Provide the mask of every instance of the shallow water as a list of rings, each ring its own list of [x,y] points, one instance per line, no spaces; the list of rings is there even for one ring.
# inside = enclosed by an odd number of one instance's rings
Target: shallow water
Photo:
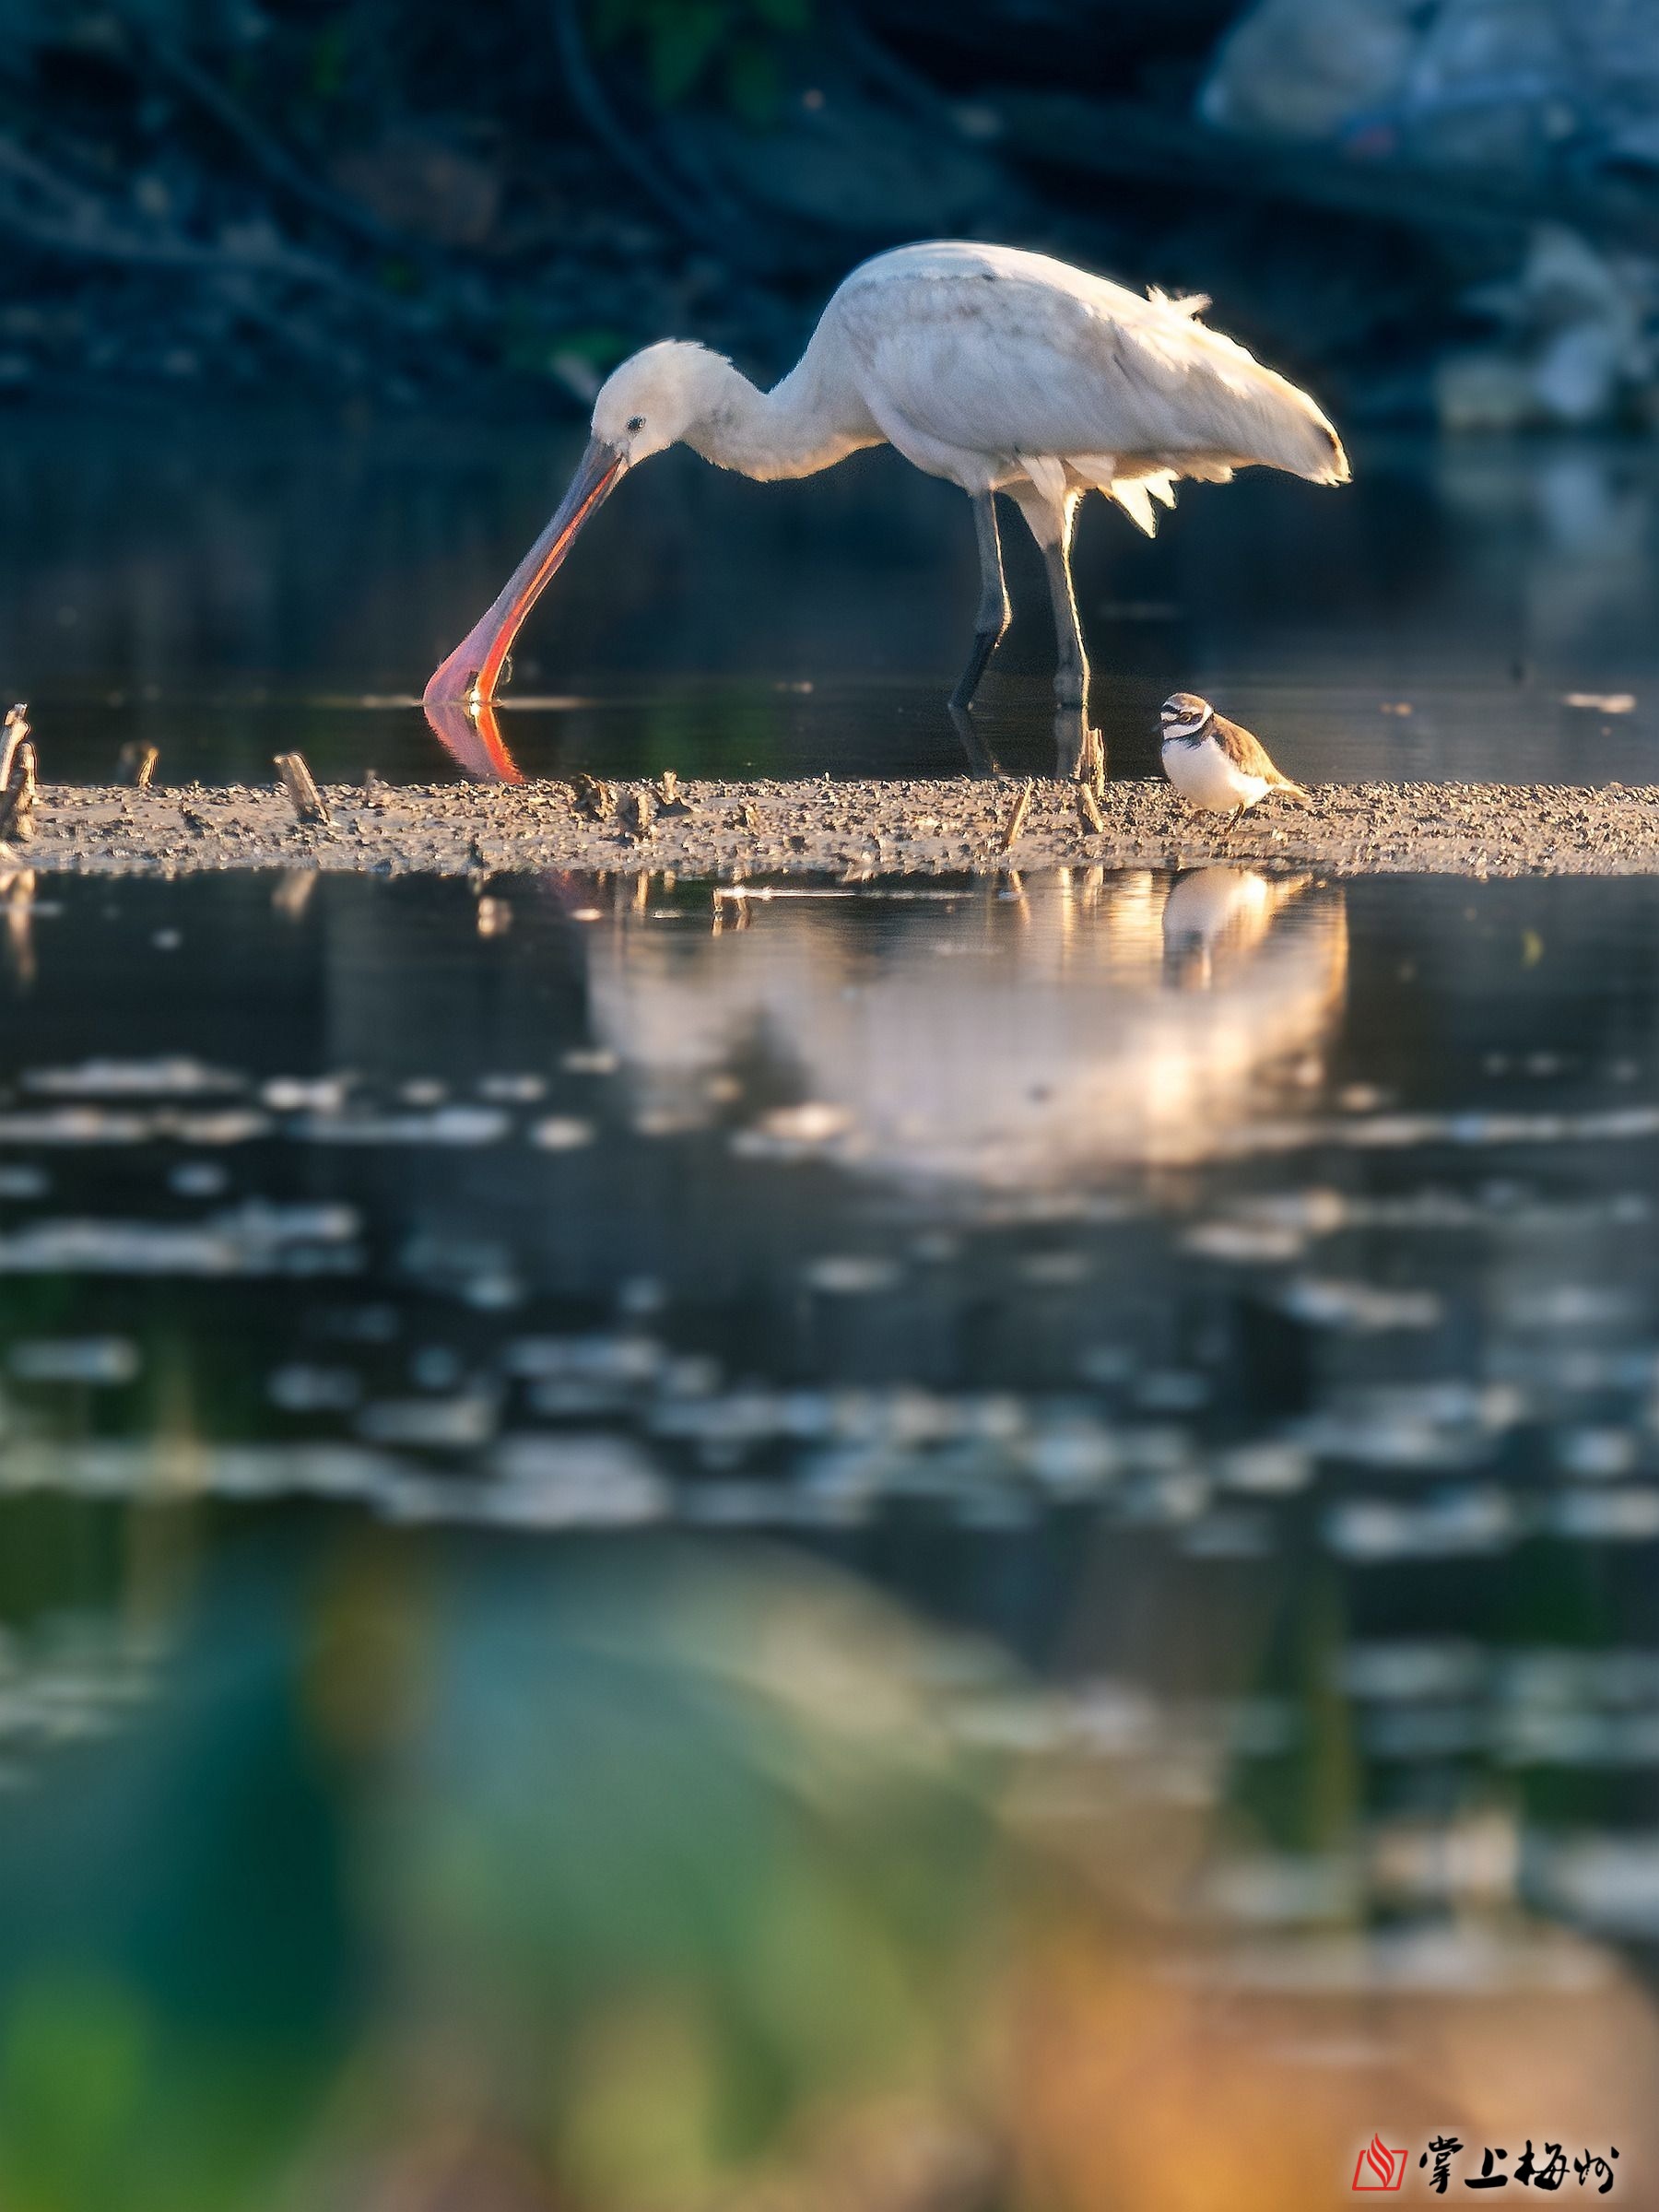
[[[417,423],[372,427],[202,419],[17,421],[0,459],[0,670],[34,709],[49,775],[103,779],[128,738],[159,745],[169,780],[265,778],[273,752],[300,747],[322,775],[424,780],[449,765],[414,705],[431,668],[475,620],[550,511],[581,444],[570,431]],[[1659,455],[1641,445],[1506,447],[1361,444],[1355,485],[1336,494],[1259,472],[1228,487],[1189,486],[1152,544],[1100,500],[1082,511],[1077,575],[1112,773],[1154,771],[1157,704],[1173,688],[1197,688],[1257,729],[1289,774],[1354,780],[1652,781],[1659,738],[1659,648],[1651,617],[1659,556]],[[805,483],[757,487],[670,453],[628,481],[591,527],[524,632],[503,708],[509,743],[527,773],[947,773],[964,758],[941,701],[963,657],[977,590],[971,529],[961,495],[878,452]],[[1005,534],[1017,619],[981,696],[981,730],[1011,772],[1048,772],[1045,706],[1053,644],[1040,567],[1011,514]],[[1566,700],[1634,701],[1615,714]]]
[[[1619,2149],[1618,2194],[1647,2202],[1659,1908],[1659,882],[1324,880],[1218,868],[728,888],[653,879],[6,878],[0,892],[0,2202],[52,2206],[1312,2206],[1345,2198],[1359,2146],[1480,2146]],[[1194,500],[1157,548],[1099,524],[1084,548],[1124,653],[1102,694],[1122,773],[1148,708],[1179,681],[1224,694],[1300,773],[1647,777],[1653,472],[1630,453],[1382,456],[1347,501],[1270,485]],[[398,695],[476,614],[555,488],[564,455],[414,435],[250,448],[209,426],[138,456],[83,439],[0,595],[0,665],[18,669],[53,773],[99,773],[140,734],[174,774],[246,775],[298,740],[319,768],[430,775],[430,740]],[[645,559],[620,502],[571,570],[518,677],[588,701],[507,718],[526,768],[954,769],[937,692],[971,583],[955,508],[874,463],[797,495],[671,472]],[[1010,762],[1044,764],[1041,623],[986,717]],[[18,441],[4,496],[37,500],[44,464]],[[1637,695],[1610,717],[1559,705],[1581,688]]]

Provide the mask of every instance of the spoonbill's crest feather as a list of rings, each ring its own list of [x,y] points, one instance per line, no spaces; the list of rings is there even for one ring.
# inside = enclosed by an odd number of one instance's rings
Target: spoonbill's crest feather
[[[592,422],[594,434],[635,463],[672,444],[688,439],[718,407],[726,389],[738,373],[728,360],[696,343],[666,339],[647,347],[621,363],[606,381],[594,401]]]

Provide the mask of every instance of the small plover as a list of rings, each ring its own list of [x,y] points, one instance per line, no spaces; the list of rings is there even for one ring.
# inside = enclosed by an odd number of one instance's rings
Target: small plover
[[[1274,791],[1307,805],[1308,793],[1277,770],[1254,735],[1217,712],[1207,701],[1194,693],[1178,692],[1165,701],[1160,711],[1163,766],[1170,780],[1191,804],[1236,817]]]

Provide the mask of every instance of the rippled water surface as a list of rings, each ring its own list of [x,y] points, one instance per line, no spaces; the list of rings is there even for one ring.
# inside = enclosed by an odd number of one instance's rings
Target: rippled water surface
[[[0,880],[0,2203],[22,2206],[764,2207],[1301,2207],[1346,2201],[1359,2147],[1429,2141],[1619,2153],[1619,2196],[1651,2201],[1659,1891],[1659,882],[1335,880],[1213,868],[730,887],[654,878]],[[1158,548],[1097,528],[1098,653],[1127,773],[1139,715],[1178,679],[1238,695],[1303,772],[1646,776],[1653,474],[1630,455],[1385,457],[1347,504],[1274,486],[1199,502]],[[0,609],[52,771],[92,773],[138,734],[179,773],[247,774],[299,733],[316,764],[432,773],[418,716],[389,704],[472,615],[555,489],[560,455],[441,449],[438,471],[343,436],[332,498],[287,448],[130,462],[159,504],[137,509],[88,440]],[[518,714],[525,766],[954,767],[935,699],[969,583],[955,509],[870,469],[795,496],[676,476],[637,564],[620,502],[520,674],[588,700]],[[1008,755],[1042,747],[1040,635],[989,718]],[[1636,695],[1609,716],[1559,703],[1584,688]],[[846,554],[877,515],[870,574]]]
[[[1457,2110],[1508,2124],[1524,2061],[1550,2125],[1627,2132],[1658,2047],[1642,1964],[1659,1924],[1659,1660],[1648,1593],[1659,1535],[1659,1328],[1653,1206],[1659,1125],[1659,890],[1647,884],[1327,883],[1216,866],[1192,873],[809,888],[716,909],[708,885],[507,879],[490,885],[253,877],[147,885],[43,880],[10,911],[0,1165],[5,1392],[0,1954],[16,2016],[0,2100],[59,2066],[71,2105],[100,2038],[126,2053],[112,2144],[172,2171],[142,2125],[143,2084],[166,2080],[196,2157],[260,2196],[299,2155],[335,2169],[581,2149],[598,2068],[623,2113],[604,2174],[621,2203],[642,2131],[690,2097],[759,2100],[729,2136],[706,2119],[675,2156],[722,2192],[826,2127],[831,2201],[860,2202],[846,2127],[978,2174],[1021,2157],[1072,2160],[1078,2196],[1152,2154],[1110,2105],[1142,2067],[1123,2008],[1166,2045],[1144,2090],[1172,2119],[1197,2065],[1253,2115],[1277,2202],[1325,2202],[1352,2131],[1430,2124],[1440,2106],[1418,2075],[1424,2006],[1460,2066]],[[1053,2037],[1086,2111],[1029,2100],[1025,2037]],[[572,2077],[517,2088],[525,2041]],[[376,2070],[370,2110],[337,2110],[349,2068]]]

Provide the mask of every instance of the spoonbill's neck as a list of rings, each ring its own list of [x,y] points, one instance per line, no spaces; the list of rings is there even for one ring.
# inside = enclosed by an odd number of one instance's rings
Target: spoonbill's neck
[[[769,392],[762,392],[727,361],[717,360],[710,372],[710,403],[685,441],[710,462],[757,479],[771,480],[806,476],[827,468],[855,451],[881,441],[881,435],[848,377],[840,374],[828,348],[816,336],[795,368]]]

